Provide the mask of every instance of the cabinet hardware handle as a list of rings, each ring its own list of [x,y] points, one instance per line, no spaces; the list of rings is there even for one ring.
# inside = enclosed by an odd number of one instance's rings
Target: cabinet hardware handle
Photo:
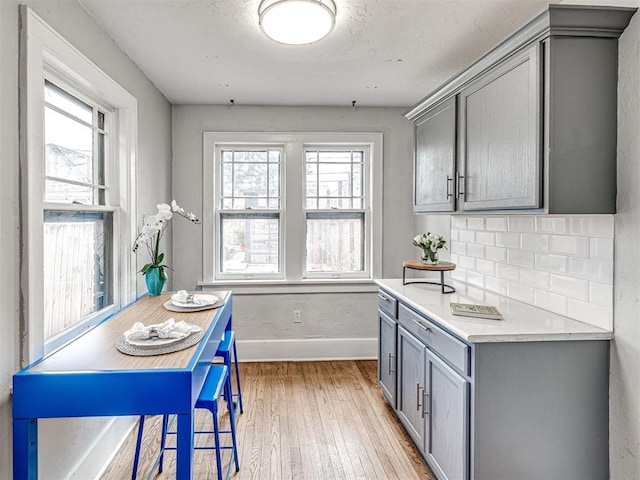
[[[450,182],[453,183],[453,178],[448,175],[447,176],[446,191],[446,195],[447,199],[453,196],[453,195],[450,191]]]
[[[421,328],[427,332],[431,332],[431,328],[423,325],[423,324],[418,321],[414,319],[412,319],[413,322]]]
[[[420,411],[422,407],[421,403],[420,405],[420,400],[422,396],[420,392],[420,391],[422,388],[418,382],[416,385],[416,397],[417,411]]]
[[[383,301],[388,303],[389,301],[390,303],[391,299],[383,295],[379,294],[378,293],[378,297],[383,300]]]
[[[457,178],[457,185],[458,191],[457,196],[460,197],[464,197],[465,194],[464,189],[465,181],[464,183],[465,176],[457,174],[456,172]]]
[[[389,353],[389,357],[388,362],[389,360],[388,367],[388,374],[391,375],[396,370],[392,369],[392,358],[396,358],[394,357],[396,356],[391,353]]]
[[[425,391],[423,389],[423,397],[422,414],[421,414],[423,419],[427,414],[428,416],[428,413],[425,409],[428,402],[429,394]]]

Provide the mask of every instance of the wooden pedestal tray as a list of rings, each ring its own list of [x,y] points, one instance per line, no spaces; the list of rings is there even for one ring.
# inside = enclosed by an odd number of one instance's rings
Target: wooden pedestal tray
[[[440,285],[443,294],[455,292],[455,288],[444,283],[444,272],[454,270],[457,266],[453,263],[441,261],[436,264],[424,264],[419,260],[405,260],[403,263],[403,285],[415,283],[420,283]],[[440,282],[436,282],[424,280],[420,280],[406,281],[406,268],[417,270],[426,271],[440,271]],[[445,290],[445,286],[448,290]]]

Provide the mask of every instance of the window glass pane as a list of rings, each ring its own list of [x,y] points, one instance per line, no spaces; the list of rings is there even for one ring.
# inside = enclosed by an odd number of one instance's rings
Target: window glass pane
[[[279,163],[281,159],[281,152],[279,151],[269,151],[269,162],[273,162],[271,163],[277,162]]]
[[[314,152],[306,151],[306,198],[318,197],[316,209],[346,209],[363,208],[363,194],[364,184],[363,167],[364,151],[340,150],[334,151],[320,151]],[[307,202],[307,209],[315,208],[310,206],[316,202]]]
[[[336,162],[351,163],[352,161],[351,151],[323,151],[319,153],[319,162]]]
[[[90,205],[94,204],[94,188],[87,186],[77,185],[69,183],[56,181],[47,179],[45,182],[45,202],[70,204],[74,204]]]
[[[234,151],[234,161],[237,162],[265,163],[268,161],[268,156],[266,151]]]
[[[89,124],[93,124],[93,108],[67,92],[48,81],[45,81],[45,102],[49,103]]]
[[[46,175],[87,183],[93,183],[93,133],[92,129],[75,121],[48,108],[45,108],[45,130],[46,162],[45,171]]]
[[[268,193],[270,197],[279,197],[280,181],[280,169],[279,164],[269,164],[268,171],[269,171],[268,186]]]
[[[334,197],[345,197],[351,195],[350,181],[351,173],[350,165],[338,164],[321,164],[319,166],[319,178],[318,182],[319,196]]]
[[[222,164],[222,175],[221,179],[222,183],[222,194],[224,197],[228,197],[232,196],[233,188],[233,181],[232,183],[233,175],[233,164]]]
[[[49,339],[68,328],[79,323],[89,315],[113,304],[113,277],[110,239],[112,238],[112,213],[64,212],[46,211],[44,216],[44,305],[45,339]]]
[[[279,272],[279,256],[280,252],[279,239],[279,217],[276,213],[272,215],[230,214],[221,214],[221,260],[220,265],[221,273],[234,274],[270,274]]]
[[[364,271],[364,249],[363,245],[364,231],[364,214],[360,213],[352,214],[321,214],[307,214],[306,261],[306,271],[319,273],[346,272],[359,272]]]

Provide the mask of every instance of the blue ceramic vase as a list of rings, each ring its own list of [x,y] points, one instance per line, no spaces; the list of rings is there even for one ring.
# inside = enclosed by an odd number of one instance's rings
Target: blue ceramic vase
[[[156,296],[160,295],[166,282],[168,278],[163,268],[159,267],[150,267],[145,274],[145,280],[150,297],[151,296]]]

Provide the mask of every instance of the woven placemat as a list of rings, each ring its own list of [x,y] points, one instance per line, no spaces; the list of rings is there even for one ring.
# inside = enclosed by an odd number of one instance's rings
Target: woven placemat
[[[171,344],[158,346],[136,346],[128,343],[124,335],[117,340],[115,346],[121,352],[128,355],[137,356],[152,356],[176,352],[190,347],[198,343],[204,337],[204,331],[201,331],[190,334],[189,336],[177,342]]]
[[[212,304],[195,307],[182,307],[174,305],[171,300],[169,300],[163,304],[165,309],[175,312],[179,312],[184,313],[201,311],[220,307],[225,304],[223,300],[219,300]]]

